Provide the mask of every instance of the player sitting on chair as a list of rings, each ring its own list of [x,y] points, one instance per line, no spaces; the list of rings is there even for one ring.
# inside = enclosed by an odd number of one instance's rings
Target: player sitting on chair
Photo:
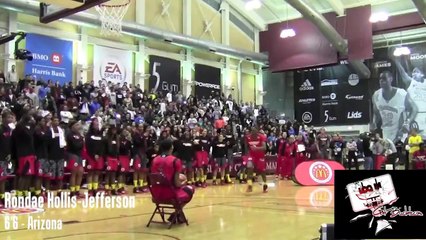
[[[179,174],[182,172],[182,165],[181,161],[172,155],[173,151],[173,143],[171,139],[167,139],[160,143],[160,153],[162,154],[154,158],[151,167],[151,173],[161,173],[173,184],[175,188],[175,192],[177,196],[180,201],[186,204],[190,202],[193,196],[195,190],[191,185],[186,185],[187,179],[183,174]],[[161,198],[173,198],[173,196],[164,196],[168,194],[164,194]],[[162,191],[162,189],[155,189],[155,191]],[[164,192],[167,193],[167,191]]]

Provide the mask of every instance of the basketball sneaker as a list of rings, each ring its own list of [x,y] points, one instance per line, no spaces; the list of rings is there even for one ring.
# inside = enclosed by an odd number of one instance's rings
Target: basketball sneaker
[[[266,193],[268,192],[268,186],[269,185],[265,184],[263,186],[263,192]]]

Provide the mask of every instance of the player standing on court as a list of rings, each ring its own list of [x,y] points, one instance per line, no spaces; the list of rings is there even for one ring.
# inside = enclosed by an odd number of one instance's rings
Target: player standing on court
[[[247,163],[247,173],[248,185],[247,192],[253,192],[253,174],[255,170],[261,175],[263,182],[263,192],[267,193],[268,186],[266,182],[266,171],[265,173],[266,167],[265,157],[266,151],[266,142],[267,140],[264,134],[258,133],[257,127],[253,127],[251,134],[246,136],[246,143],[249,150],[249,157]]]
[[[50,131],[48,132],[49,138],[48,147],[49,167],[49,173],[50,179],[47,179],[46,184],[46,189],[50,190],[50,180],[57,180],[58,188],[58,195],[60,194],[63,186],[64,166],[64,161],[65,157],[64,152],[66,145],[66,140],[65,136],[64,131],[59,125],[59,118],[53,115]]]
[[[109,191],[110,190],[112,195],[117,195],[116,176],[116,172],[118,171],[118,167],[119,163],[118,158],[120,145],[120,141],[118,131],[115,125],[110,125],[107,134],[105,141],[105,145],[106,151],[105,149],[106,165],[107,165],[106,169],[105,190]]]
[[[86,136],[86,141],[87,161],[88,163],[86,167],[88,171],[87,180],[88,184],[89,194],[96,195],[96,191],[98,191],[99,187],[99,178],[102,171],[104,167],[104,157],[105,149],[103,135],[99,122],[98,118],[92,118],[92,121],[90,125],[89,130]]]

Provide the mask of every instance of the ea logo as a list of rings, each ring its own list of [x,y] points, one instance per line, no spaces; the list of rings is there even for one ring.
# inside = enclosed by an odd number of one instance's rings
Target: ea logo
[[[312,180],[319,184],[323,184],[327,183],[331,180],[333,172],[332,171],[331,167],[327,164],[323,162],[316,162],[312,164],[309,169],[309,174]]]
[[[352,86],[356,86],[359,82],[359,76],[356,74],[350,74],[348,78],[348,83]]]
[[[106,81],[110,81],[116,83],[121,83],[125,81],[126,81],[126,67],[118,60],[114,58],[106,58],[102,63],[100,67],[100,73],[102,78]]]
[[[51,57],[52,61],[52,63],[58,65],[62,63],[62,59],[61,55],[57,53],[53,53]]]
[[[312,114],[309,112],[304,112],[302,115],[302,121],[307,124],[311,123],[312,121]]]

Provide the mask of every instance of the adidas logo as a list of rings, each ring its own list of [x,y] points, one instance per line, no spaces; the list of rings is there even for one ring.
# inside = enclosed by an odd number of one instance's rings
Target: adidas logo
[[[302,91],[307,91],[314,90],[314,88],[310,82],[309,79],[306,79],[302,85],[300,86],[299,90]]]

